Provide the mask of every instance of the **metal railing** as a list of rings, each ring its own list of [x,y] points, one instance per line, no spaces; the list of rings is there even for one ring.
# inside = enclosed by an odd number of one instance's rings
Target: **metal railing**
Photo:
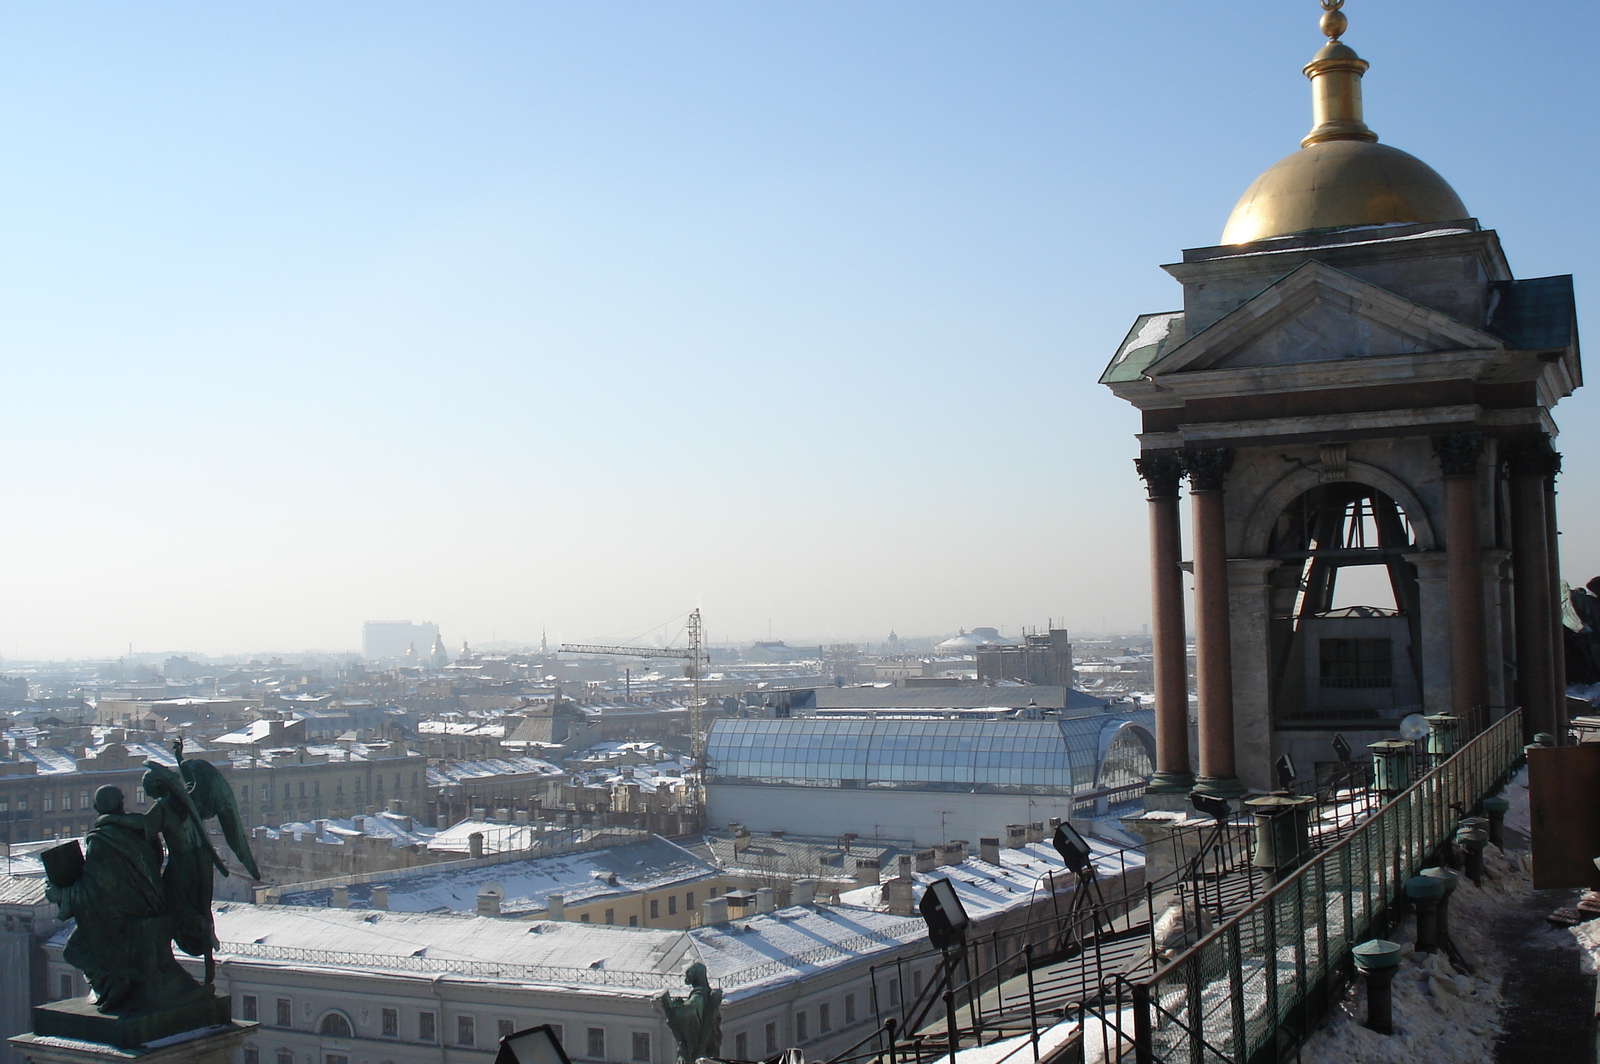
[[[1331,1007],[1349,974],[1352,947],[1387,930],[1397,917],[1404,879],[1418,873],[1453,834],[1458,819],[1503,784],[1522,756],[1522,713],[1516,710],[1491,724],[1450,757],[1353,828],[1342,840],[1320,853],[1150,977],[1115,990],[1116,1007],[1109,1007],[1107,986],[1083,1012],[1086,1019],[1098,1015],[1112,1048],[1132,1048],[1137,1064],[1245,1064],[1278,1059],[1303,1041],[1317,1019]]]

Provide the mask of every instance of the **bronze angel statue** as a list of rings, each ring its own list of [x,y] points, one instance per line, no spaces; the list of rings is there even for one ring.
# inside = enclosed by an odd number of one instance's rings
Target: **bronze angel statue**
[[[215,939],[211,908],[213,867],[224,876],[231,873],[210,842],[204,821],[217,817],[230,849],[251,878],[260,879],[231,789],[216,767],[205,761],[183,759],[181,740],[176,743],[177,771],[149,761],[140,786],[154,803],[148,813],[128,813],[120,789],[102,786],[94,796],[97,817],[83,854],[67,853],[46,862],[51,881],[47,894],[57,905],[61,918],[77,920],[62,956],[83,972],[94,989],[99,1010],[105,1013],[149,1011],[213,993]],[[205,986],[198,984],[172,959],[172,943],[188,955],[205,957]],[[77,850],[75,842],[50,853]]]

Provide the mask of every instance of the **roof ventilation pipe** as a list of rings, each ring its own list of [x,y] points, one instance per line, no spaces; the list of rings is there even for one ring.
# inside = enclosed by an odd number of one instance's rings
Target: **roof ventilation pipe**
[[[549,894],[546,899],[547,912],[546,919],[553,921],[564,921],[564,896],[560,894]]]
[[[370,908],[374,910],[385,911],[389,910],[388,885],[372,885],[370,897]]]

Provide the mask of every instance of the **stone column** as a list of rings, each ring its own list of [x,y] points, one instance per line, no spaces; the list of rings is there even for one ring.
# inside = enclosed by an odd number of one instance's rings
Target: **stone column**
[[[1560,472],[1562,455],[1552,449],[1549,455],[1549,476],[1545,479],[1547,536],[1548,547],[1546,555],[1550,581],[1551,606],[1554,613],[1553,638],[1550,646],[1551,656],[1552,684],[1556,699],[1561,730],[1555,733],[1560,743],[1565,741],[1568,708],[1566,700],[1565,635],[1561,618],[1562,602],[1560,596],[1561,574],[1556,501],[1555,478]]]
[[[1449,593],[1447,555],[1444,550],[1407,553],[1403,559],[1416,567],[1422,621],[1420,635],[1421,682],[1425,712],[1429,714],[1451,714],[1454,705],[1449,677],[1451,656],[1449,635],[1446,619],[1449,614]]]
[[[1551,646],[1559,635],[1551,589],[1549,549],[1549,522],[1545,511],[1551,451],[1545,435],[1518,436],[1508,441],[1507,454],[1511,493],[1512,551],[1516,670],[1516,701],[1524,710],[1524,741],[1531,742],[1534,733],[1562,734],[1557,699],[1565,695],[1555,689],[1554,661]]]
[[[1464,723],[1464,738],[1476,733],[1485,724],[1487,642],[1485,628],[1484,591],[1478,524],[1477,465],[1483,446],[1483,435],[1475,430],[1437,435],[1432,441],[1444,475],[1445,533],[1450,609],[1450,644],[1452,711]]]
[[[1225,513],[1223,484],[1234,455],[1228,448],[1186,450],[1182,462],[1190,483],[1193,527],[1199,733],[1199,778],[1195,789],[1218,795],[1236,795],[1244,793],[1235,767],[1231,643]]]
[[[1152,642],[1155,694],[1156,771],[1147,789],[1153,793],[1189,793],[1195,781],[1189,750],[1187,660],[1179,502],[1179,484],[1183,469],[1181,460],[1174,455],[1137,458],[1135,465],[1149,492],[1152,612]]]

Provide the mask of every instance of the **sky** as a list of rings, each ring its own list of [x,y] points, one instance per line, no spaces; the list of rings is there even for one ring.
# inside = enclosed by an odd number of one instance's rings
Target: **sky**
[[[1309,89],[1299,70],[1321,43],[1313,0],[1125,3],[371,2],[157,3],[19,2],[0,7],[0,653],[11,658],[356,649],[365,619],[434,620],[450,643],[629,638],[700,606],[711,641],[877,639],[982,626],[1136,630],[1148,619],[1144,494],[1132,470],[1137,414],[1095,382],[1137,313],[1178,308],[1179,285],[1157,267],[1216,240],[1238,194],[1309,129]],[[1575,273],[1581,322],[1598,322],[1600,121],[1591,79],[1600,8],[1586,2],[1349,1],[1347,41],[1367,59],[1366,119],[1384,140],[1431,163],[1503,242],[1519,277]],[[1587,389],[1561,403],[1563,570],[1576,581],[1600,571],[1600,437]]]

